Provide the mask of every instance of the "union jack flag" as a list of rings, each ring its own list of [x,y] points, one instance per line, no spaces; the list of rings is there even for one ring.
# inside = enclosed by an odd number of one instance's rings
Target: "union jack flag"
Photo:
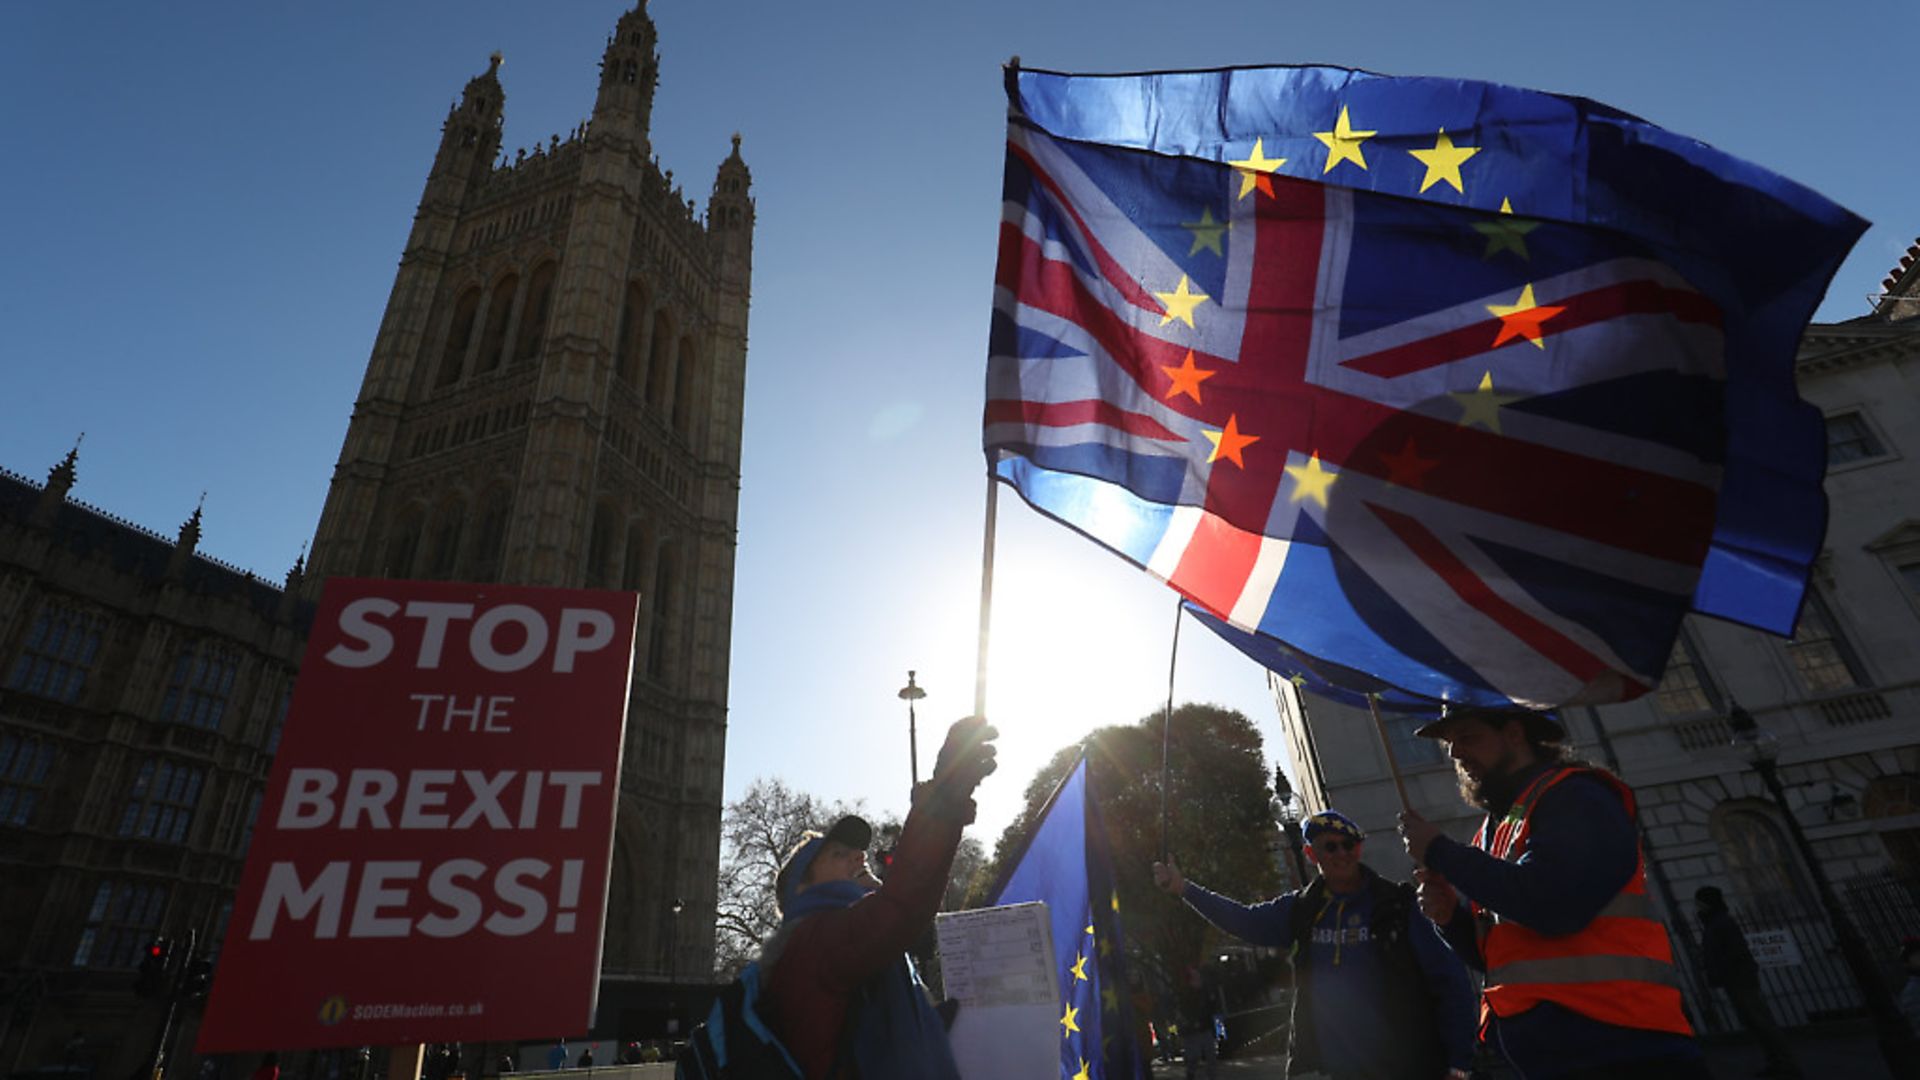
[[[1682,617],[1693,608],[1787,633],[1825,525],[1819,415],[1795,397],[1790,370],[1799,332],[1863,223],[1810,191],[1640,121],[1582,100],[1453,80],[1395,79],[1329,68],[1273,68],[1090,78],[1020,70],[1014,75],[983,441],[993,469],[1031,504],[1166,580],[1226,633],[1284,644],[1296,670],[1345,671],[1352,689],[1395,689],[1427,699],[1550,705],[1633,698],[1657,683]]]

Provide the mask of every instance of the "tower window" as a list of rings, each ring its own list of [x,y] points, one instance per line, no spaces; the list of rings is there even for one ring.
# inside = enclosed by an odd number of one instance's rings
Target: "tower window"
[[[85,614],[51,602],[42,607],[22,646],[7,683],[9,689],[71,703],[78,700],[98,651],[105,622],[98,616]]]
[[[519,279],[509,274],[499,282],[492,291],[486,322],[487,326],[476,367],[479,372],[488,372],[497,369],[504,358],[508,329]]]
[[[550,316],[553,285],[557,270],[556,264],[548,261],[536,269],[530,283],[527,300],[523,307],[519,340],[516,355],[521,362],[528,362],[537,358],[543,343],[544,331]]]
[[[45,788],[56,757],[55,746],[39,738],[17,736],[11,733],[0,733],[0,826],[24,827],[30,823]]]
[[[466,353],[471,342],[481,294],[478,288],[469,288],[458,300],[448,331],[440,367],[435,380],[435,387],[449,386],[458,381],[461,376]]]
[[[232,690],[238,665],[237,659],[227,650],[214,646],[199,648],[189,646],[179,652],[160,710],[160,722],[175,722],[205,730],[218,731]]]
[[[173,844],[185,843],[205,777],[202,770],[161,760],[143,762],[123,811],[117,832],[120,837],[135,837]]]
[[[103,882],[98,886],[72,959],[74,967],[131,968],[137,964],[141,950],[159,926],[167,903],[168,891],[165,885],[120,880]]]

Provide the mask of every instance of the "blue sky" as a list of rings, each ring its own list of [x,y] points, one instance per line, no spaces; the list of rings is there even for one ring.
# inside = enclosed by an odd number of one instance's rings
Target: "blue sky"
[[[796,3],[656,0],[663,66],[652,130],[661,162],[702,202],[733,131],[742,132],[758,206],[732,673],[727,795],[768,774],[824,795],[905,807],[905,671],[920,671],[922,761],[929,765],[945,722],[971,709],[984,491],[978,426],[1004,126],[1000,65],[1015,53],[1031,66],[1096,72],[1305,61],[1501,81],[1594,97],[1763,164],[1821,191],[1876,223],[1833,283],[1822,318],[1856,316],[1920,228],[1916,146],[1906,114],[1920,10],[1912,5],[1619,2],[1610,5],[1254,2]],[[12,158],[0,180],[0,362],[5,398],[0,465],[39,479],[84,430],[78,498],[170,535],[206,491],[205,553],[278,579],[311,534],[446,109],[495,48],[505,52],[506,148],[564,133],[589,114],[603,39],[627,5],[617,0],[354,3],[0,4],[0,125]],[[1057,748],[1097,724],[1134,720],[1164,704],[1174,599],[1162,586],[1008,499],[1001,506],[990,712],[1003,731],[1003,772],[982,791],[984,838],[998,834],[1034,769]],[[1178,697],[1238,706],[1274,733],[1263,673],[1191,624],[1183,632]]]

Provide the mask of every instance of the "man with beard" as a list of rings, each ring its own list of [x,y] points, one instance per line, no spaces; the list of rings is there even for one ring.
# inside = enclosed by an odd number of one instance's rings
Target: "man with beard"
[[[1400,816],[1408,854],[1420,865],[1420,904],[1461,957],[1487,974],[1481,1009],[1481,1037],[1528,1077],[1594,1078],[1632,1075],[1638,1080],[1709,1076],[1683,1010],[1666,927],[1655,917],[1646,888],[1630,789],[1613,774],[1570,758],[1564,749],[1565,730],[1552,714],[1530,710],[1451,707],[1415,734],[1442,740],[1455,764],[1464,798],[1488,813],[1472,844],[1460,844],[1411,809]]]
[[[1365,832],[1345,814],[1327,809],[1305,820],[1306,855],[1321,873],[1308,887],[1250,907],[1185,880],[1176,861],[1152,864],[1155,882],[1221,930],[1253,944],[1289,949],[1296,974],[1287,1067],[1288,1077],[1319,1070],[1341,1080],[1464,1080],[1472,1063],[1472,989],[1464,969],[1418,909],[1411,886],[1383,878],[1361,861]]]

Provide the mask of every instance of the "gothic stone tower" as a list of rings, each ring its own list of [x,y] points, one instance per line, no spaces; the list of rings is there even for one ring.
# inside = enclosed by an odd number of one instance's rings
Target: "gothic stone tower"
[[[309,581],[336,574],[624,588],[642,593],[605,956],[609,990],[708,977],[712,955],[754,204],[738,138],[717,171],[703,219],[652,157],[647,131],[658,66],[654,26],[641,1],[608,38],[592,118],[569,136],[498,161],[503,103],[499,58],[469,84],[447,118],[374,346],[313,545]]]

